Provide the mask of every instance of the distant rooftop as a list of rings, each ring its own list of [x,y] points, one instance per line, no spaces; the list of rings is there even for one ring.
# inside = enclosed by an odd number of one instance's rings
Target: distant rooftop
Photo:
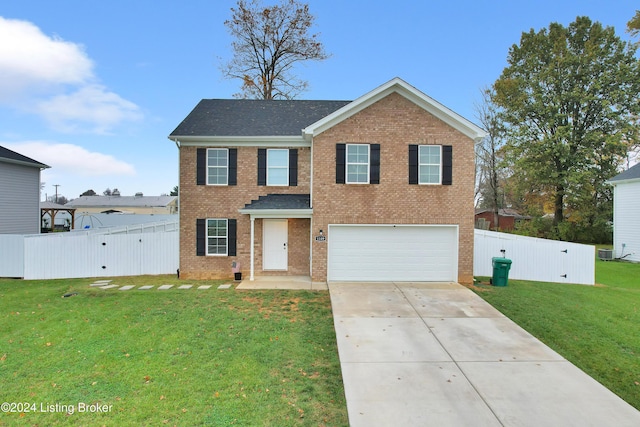
[[[81,196],[65,204],[65,207],[77,208],[84,207],[106,207],[163,207],[167,206],[177,199],[177,196]]]

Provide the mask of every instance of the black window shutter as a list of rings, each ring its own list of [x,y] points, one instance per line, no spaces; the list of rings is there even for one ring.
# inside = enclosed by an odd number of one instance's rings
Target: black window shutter
[[[346,144],[336,144],[336,184],[345,184],[346,154]]]
[[[267,149],[258,149],[258,181],[257,185],[262,186],[266,186],[267,162]]]
[[[206,148],[197,148],[197,185],[206,185],[206,181],[207,169],[206,165],[207,159]]]
[[[298,149],[289,149],[289,186],[297,186],[298,162]]]
[[[228,150],[228,185],[233,186],[237,185],[237,148],[233,148]]]
[[[408,170],[409,184],[418,184],[418,145],[409,145],[409,149],[408,153],[409,157]]]
[[[370,184],[380,184],[380,144],[370,144]]]
[[[237,248],[237,219],[228,219],[228,256],[236,256]]]
[[[442,185],[452,185],[452,146],[448,145],[444,145],[446,146],[442,146]]]
[[[206,256],[206,219],[196,219],[196,256]]]

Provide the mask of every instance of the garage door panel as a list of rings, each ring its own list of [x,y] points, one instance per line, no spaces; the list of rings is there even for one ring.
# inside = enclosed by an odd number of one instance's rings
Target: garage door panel
[[[455,226],[330,226],[329,240],[328,273],[329,280],[336,281],[342,280],[355,281],[445,281],[456,280],[457,272],[457,230]]]

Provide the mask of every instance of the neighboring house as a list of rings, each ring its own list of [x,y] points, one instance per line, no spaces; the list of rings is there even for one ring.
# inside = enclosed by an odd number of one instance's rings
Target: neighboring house
[[[624,257],[625,260],[640,261],[640,163],[639,163],[609,180],[608,183],[614,186],[613,196],[614,200],[613,216],[613,225],[614,257],[619,258]]]
[[[114,213],[137,214],[176,214],[178,211],[178,196],[144,196],[140,193],[134,196],[120,196],[119,194],[108,196],[81,196],[65,204],[65,207],[76,209],[78,213]]]
[[[512,231],[519,222],[531,219],[530,217],[521,215],[516,211],[512,209],[498,209],[498,227],[494,223],[494,211],[490,209],[482,209],[475,212],[476,225],[481,222],[485,224],[487,230],[491,230]]]
[[[397,77],[354,101],[254,100],[202,100],[169,137],[180,147],[180,273],[183,278],[231,278],[233,262],[250,279],[260,275],[309,275],[314,282],[337,281],[473,281],[474,203],[474,143],[485,135],[481,129]]]
[[[40,170],[50,167],[42,163],[1,146],[0,147],[0,234],[35,234],[40,232],[40,220],[41,216],[39,203],[40,195]]]

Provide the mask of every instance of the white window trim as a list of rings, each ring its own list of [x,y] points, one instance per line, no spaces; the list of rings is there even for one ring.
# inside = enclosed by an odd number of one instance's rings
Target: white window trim
[[[207,163],[206,166],[206,184],[212,186],[228,186],[229,180],[229,152],[228,148],[208,148],[206,154]],[[223,150],[227,153],[226,157],[227,161],[226,166],[209,166],[209,150]],[[222,184],[212,183],[209,182],[209,176],[210,178],[209,172],[211,168],[219,169],[226,168],[226,183]]]
[[[443,162],[442,155],[442,145],[419,145],[418,150],[418,185],[441,185],[442,181],[442,160]],[[421,163],[420,160],[421,156],[420,155],[420,151],[424,147],[439,147],[439,155],[440,161],[437,165],[439,168],[439,177],[438,182],[434,183],[435,182],[421,182],[421,175],[420,170],[421,166],[435,166],[435,163]]]
[[[289,186],[289,149],[267,149],[266,160],[267,165],[266,170],[266,186],[278,186],[282,187]],[[276,151],[286,151],[287,167],[279,166],[269,166],[269,157],[270,159],[269,153]],[[270,169],[286,169],[286,184],[271,184],[269,178],[270,174],[269,173]]]
[[[206,231],[206,256],[217,256],[224,257],[228,256],[229,248],[228,249],[229,243],[229,228],[228,219],[224,218],[207,218],[205,223]],[[226,227],[226,231],[225,242],[226,240],[225,249],[225,254],[219,254],[209,253],[209,238],[221,238],[221,236],[209,236],[209,220],[221,221],[225,221]]]
[[[345,184],[370,184],[370,176],[371,174],[370,170],[371,166],[371,161],[370,144],[346,144],[345,155]],[[349,181],[349,165],[364,165],[364,163],[351,163],[348,161],[349,149],[350,146],[367,146],[367,164],[366,162],[367,170],[367,178],[366,182],[355,182]]]

